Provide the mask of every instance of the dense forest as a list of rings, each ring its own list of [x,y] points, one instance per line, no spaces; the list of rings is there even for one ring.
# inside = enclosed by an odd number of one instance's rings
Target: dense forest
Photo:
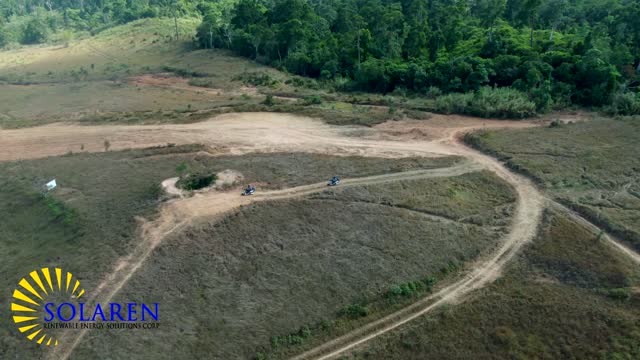
[[[228,48],[241,55],[302,75],[321,79],[339,90],[358,90],[386,93],[394,91],[434,96],[444,93],[478,93],[506,87],[517,97],[523,95],[535,105],[537,111],[574,104],[585,106],[606,106],[621,114],[640,113],[639,77],[640,69],[640,2],[636,0],[221,0],[217,1],[165,0],[2,0],[0,7],[0,45],[15,41],[27,44],[45,41],[49,32],[62,30],[97,32],[106,27],[144,17],[167,16],[195,16],[203,19],[194,41],[200,48]]]

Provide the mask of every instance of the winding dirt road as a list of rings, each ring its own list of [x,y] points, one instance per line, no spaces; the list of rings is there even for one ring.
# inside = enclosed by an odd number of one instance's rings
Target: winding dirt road
[[[3,145],[0,149],[0,160],[13,160],[57,155],[83,148],[87,151],[103,151],[104,141],[109,140],[112,149],[146,147],[173,143],[177,144],[202,143],[215,150],[212,155],[278,151],[387,157],[427,156],[431,157],[454,155],[463,157],[467,160],[449,168],[415,171],[343,180],[345,186],[370,184],[401,180],[460,175],[472,171],[483,169],[491,171],[511,185],[517,194],[516,209],[508,233],[504,236],[498,249],[487,258],[477,261],[465,276],[434,294],[399,311],[297,356],[295,359],[317,358],[324,359],[333,358],[443,305],[461,300],[473,290],[484,286],[497,278],[505,264],[535,235],[546,199],[529,180],[511,172],[496,160],[466,147],[458,139],[462,133],[481,128],[528,127],[537,125],[530,122],[516,122],[481,120],[458,116],[437,116],[422,124],[419,129],[410,122],[389,122],[371,129],[356,127],[335,127],[316,120],[284,114],[260,113],[226,114],[203,123],[183,125],[131,126],[84,126],[63,124],[16,130],[0,130]],[[107,302],[122,288],[162,241],[169,235],[202,218],[218,217],[251,202],[299,197],[324,190],[327,186],[323,183],[261,193],[249,197],[241,197],[237,191],[225,192],[212,191],[170,201],[161,208],[159,217],[153,222],[141,221],[141,241],[130,254],[118,260],[112,270],[92,293],[92,297],[88,302]],[[67,359],[87,332],[76,332],[62,339],[51,357],[57,359]]]

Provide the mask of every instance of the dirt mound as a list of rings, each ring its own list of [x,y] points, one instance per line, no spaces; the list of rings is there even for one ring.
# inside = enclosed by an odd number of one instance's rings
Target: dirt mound
[[[184,192],[176,187],[176,184],[179,179],[179,177],[174,177],[164,180],[161,184],[161,185],[165,192],[170,195],[174,195],[182,197],[184,196]]]
[[[214,187],[221,190],[227,189],[236,185],[242,181],[244,177],[240,172],[233,170],[228,169],[223,171],[216,174],[217,178],[215,182]]]

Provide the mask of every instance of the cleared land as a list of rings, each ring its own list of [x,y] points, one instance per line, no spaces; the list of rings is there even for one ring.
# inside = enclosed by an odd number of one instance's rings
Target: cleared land
[[[169,138],[174,135],[179,143],[199,133],[207,147],[187,150],[193,156],[214,161],[224,153],[244,154],[254,151],[316,151],[343,155],[352,154],[398,158],[409,156],[436,156],[431,161],[451,161],[445,155],[456,155],[468,158],[494,173],[516,188],[517,206],[507,235],[503,237],[494,252],[470,266],[461,278],[448,280],[431,295],[407,307],[362,327],[340,327],[338,332],[317,338],[321,341],[353,329],[345,335],[304,353],[304,357],[323,355],[333,356],[356,347],[371,339],[384,334],[428,312],[450,303],[454,303],[468,295],[471,291],[484,286],[496,279],[507,262],[534,236],[540,214],[542,199],[535,189],[526,179],[514,174],[489,157],[468,149],[458,143],[456,137],[462,132],[480,128],[512,126],[511,123],[485,121],[481,123],[469,118],[459,117],[448,127],[442,124],[447,118],[437,118],[422,123],[402,122],[396,127],[387,124],[374,129],[337,128],[306,118],[259,113],[249,114],[231,114],[200,124],[158,126],[155,132],[146,143],[171,142]],[[180,232],[174,230],[189,224],[191,217],[218,215],[248,202],[238,202],[239,195],[230,193],[224,196],[214,194],[210,197],[194,197],[185,202],[175,202],[179,207],[165,207],[157,221],[142,223],[142,243],[120,258],[111,274],[97,288],[98,300],[109,300],[128,288],[128,281],[136,277],[139,270],[145,266],[145,260],[155,249]],[[61,132],[50,137],[38,133],[42,128],[2,131],[11,134],[15,145],[25,149],[21,156],[36,157],[62,152],[62,146],[68,146],[65,142],[75,142],[90,136],[95,147],[108,135],[118,147],[126,147],[124,139],[142,139],[130,143],[142,146],[149,135],[145,133],[146,127],[126,127],[55,125],[46,128],[59,128]],[[265,196],[265,200],[310,194],[324,188],[321,184],[303,187],[288,195],[288,189]],[[76,344],[83,353],[94,351],[84,346],[83,338],[75,338],[67,352],[61,347],[62,355],[70,354]],[[402,201],[403,197],[411,196],[400,188],[399,202],[383,205],[391,209],[416,206]],[[48,141],[53,145],[43,152],[26,150],[36,141],[41,145]],[[448,219],[455,221],[464,220],[482,222],[492,219],[491,215],[483,214],[478,217]],[[470,195],[453,188],[450,197],[464,199]],[[255,334],[258,347],[263,343],[268,331]],[[366,197],[355,202],[361,206],[371,206],[372,199]],[[438,208],[429,210],[432,216],[447,216]],[[159,154],[147,157],[161,162],[167,156]],[[305,342],[305,349],[320,343],[315,339]],[[241,120],[252,119],[252,126],[245,126]],[[516,123],[518,127],[532,126],[528,123]],[[455,167],[469,166],[459,162]]]

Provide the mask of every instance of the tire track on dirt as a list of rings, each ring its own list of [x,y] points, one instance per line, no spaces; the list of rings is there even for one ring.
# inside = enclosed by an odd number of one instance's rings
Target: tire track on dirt
[[[445,304],[457,302],[474,290],[482,287],[495,280],[506,263],[516,255],[520,249],[536,235],[543,208],[543,198],[531,181],[521,176],[512,173],[496,160],[467,147],[458,140],[459,132],[452,132],[441,142],[448,145],[457,154],[482,165],[493,172],[512,186],[516,192],[516,209],[510,225],[510,230],[504,237],[501,245],[497,251],[493,253],[489,259],[479,262],[467,275],[435,293],[402,309],[303,353],[293,357],[292,360],[314,359],[321,360],[334,358],[365,343],[370,340],[387,333]]]
[[[509,229],[497,250],[485,259],[477,261],[463,277],[434,294],[403,309],[299,355],[293,359],[319,358],[324,359],[332,358],[357,347],[445,304],[460,301],[472,291],[486,285],[496,279],[507,262],[536,234],[545,199],[531,181],[508,170],[497,160],[467,147],[458,140],[462,133],[484,128],[523,127],[522,123],[475,121],[458,117],[459,124],[431,129],[439,135],[430,141],[407,141],[401,138],[392,140],[375,138],[379,130],[368,130],[364,137],[350,137],[348,132],[311,119],[284,114],[243,113],[225,115],[209,122],[188,125],[87,127],[61,125],[39,129],[0,132],[15,148],[7,153],[0,153],[0,160],[40,157],[62,153],[70,144],[91,139],[89,151],[99,151],[105,137],[112,139],[117,148],[150,146],[169,142],[186,143],[200,142],[204,144],[225,146],[231,154],[284,151],[320,153],[334,155],[352,155],[390,157],[422,156],[426,157],[456,155],[468,160],[450,168],[415,171],[344,180],[343,185],[364,185],[439,176],[454,176],[480,169],[489,170],[512,186],[516,194],[516,205]],[[161,208],[159,217],[152,222],[143,221],[141,227],[141,243],[128,255],[117,261],[113,270],[93,292],[92,301],[107,302],[117,294],[161,242],[169,235],[183,228],[199,217],[219,217],[241,206],[252,202],[292,198],[307,195],[327,189],[325,183],[320,183],[256,194],[252,198],[242,197],[236,193],[208,193],[169,202]],[[67,359],[87,332],[83,331],[70,336],[53,352],[54,358]],[[629,249],[625,250],[629,256],[638,255]],[[52,148],[41,148],[52,143]],[[41,146],[32,147],[35,142]]]
[[[188,198],[174,199],[162,207],[159,217],[154,221],[143,221],[141,238],[143,241],[128,255],[117,261],[112,272],[102,281],[87,300],[88,306],[98,303],[108,303],[126,284],[163,240],[173,233],[204,217],[209,219],[223,216],[237,209],[242,206],[257,202],[289,199],[300,197],[327,190],[326,182],[312,184],[284,189],[261,192],[249,197],[243,197],[235,189],[228,192],[212,191],[208,193],[200,193]],[[468,162],[463,162],[451,167],[410,171],[357,178],[345,179],[341,182],[341,186],[355,186],[379,184],[394,181],[457,176],[467,173],[481,170],[482,166]],[[60,340],[60,344],[52,353],[51,359],[67,359],[87,333],[88,329],[64,336]]]

